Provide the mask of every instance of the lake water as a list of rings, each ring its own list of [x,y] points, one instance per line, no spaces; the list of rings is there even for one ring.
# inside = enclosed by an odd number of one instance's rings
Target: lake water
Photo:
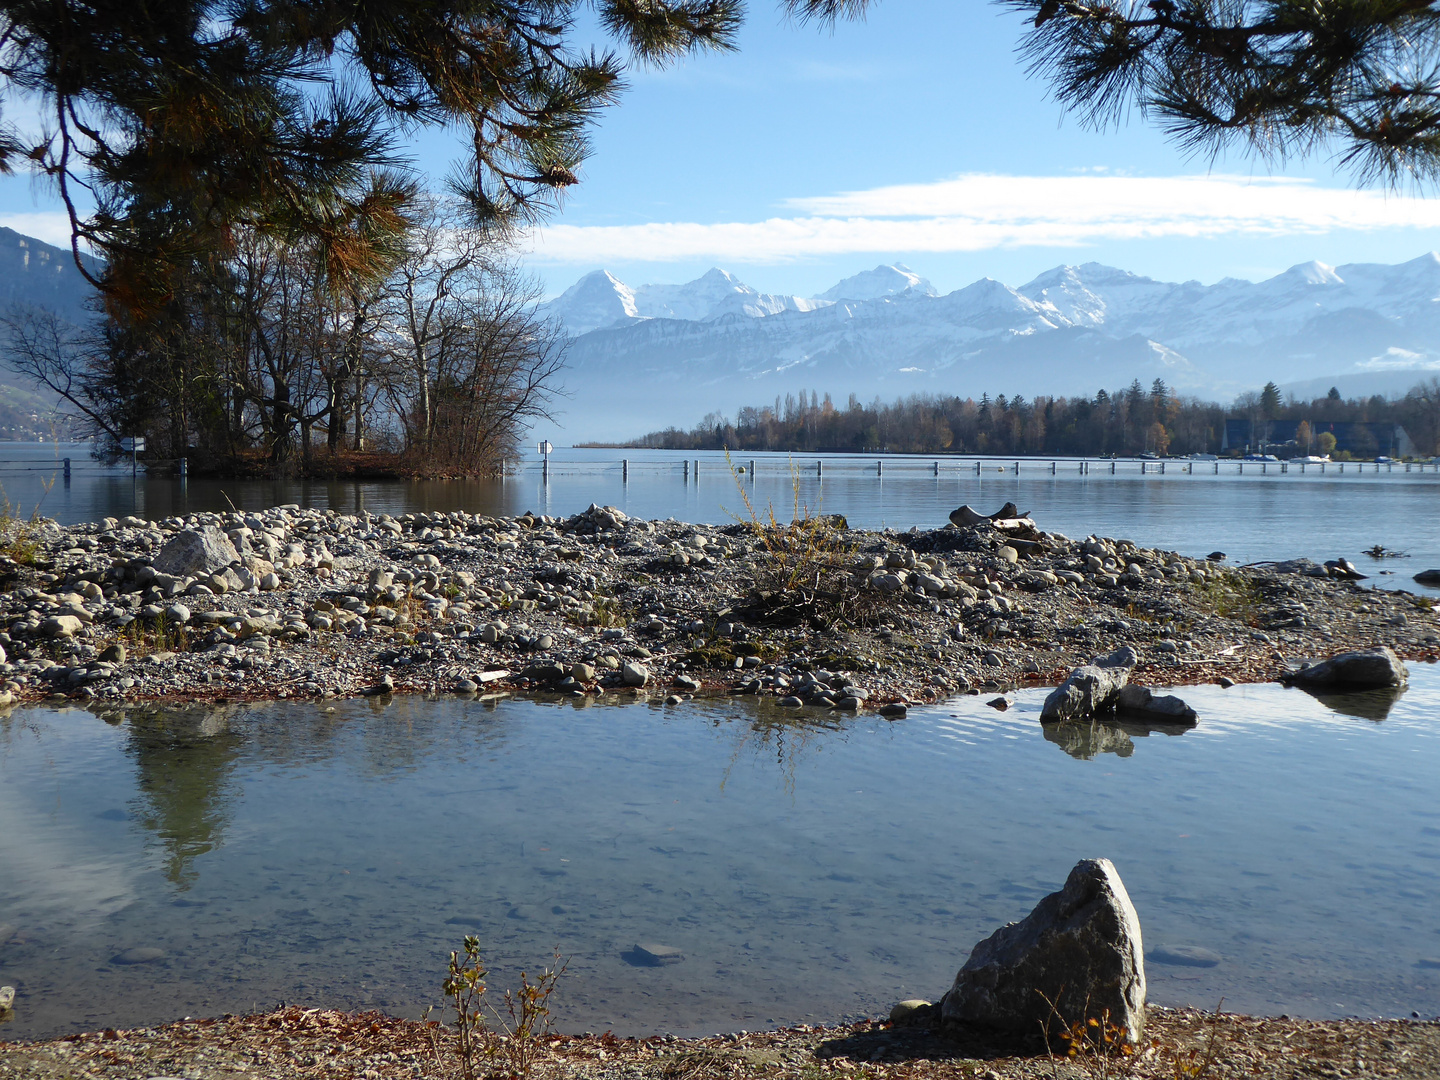
[[[342,510],[396,513],[463,509],[471,512],[573,514],[593,502],[614,505],[632,515],[710,523],[749,518],[745,498],[762,517],[769,508],[788,521],[797,499],[812,511],[844,514],[853,527],[936,528],[963,502],[990,513],[1009,500],[1034,513],[1040,527],[1079,538],[1092,533],[1201,556],[1220,549],[1235,563],[1307,557],[1317,560],[1350,557],[1382,587],[1427,591],[1410,580],[1419,569],[1440,568],[1440,475],[1434,471],[1381,471],[1354,465],[1280,474],[1277,466],[1250,465],[1238,476],[1235,463],[1195,463],[1195,473],[1183,472],[1184,463],[1168,462],[1166,473],[1141,475],[1139,463],[1093,463],[1087,475],[1073,462],[1025,461],[1016,474],[1012,463],[986,462],[977,476],[973,460],[940,459],[940,476],[933,474],[933,459],[895,456],[744,454],[733,463],[759,472],[738,487],[722,454],[573,449],[556,450],[547,478],[535,458],[514,464],[504,481],[376,482],[222,481],[132,477],[128,467],[100,468],[81,445],[0,444],[0,482],[13,506],[26,516],[35,509],[66,523],[133,514],[153,519],[199,511],[250,510],[289,503]],[[1376,561],[1362,553],[1377,544],[1409,557]],[[72,457],[72,481],[66,486],[58,459]],[[629,457],[628,479],[620,461]]]
[[[866,717],[811,722],[741,699],[684,705],[380,699],[100,717],[76,708],[19,707],[0,720],[0,981],[20,988],[18,1019],[2,1033],[12,1039],[271,1007],[278,1002],[381,1008],[412,1016],[437,999],[447,953],[469,931],[480,935],[500,987],[560,950],[571,962],[555,1003],[562,1030],[705,1033],[879,1012],[900,998],[941,994],[977,939],[1025,913],[1084,856],[1115,860],[1144,925],[1152,1001],[1316,1017],[1440,1012],[1440,804],[1440,670],[1413,664],[1411,688],[1395,701],[1363,697],[1322,701],[1273,685],[1182,690],[1202,719],[1188,734],[1098,729],[1053,742],[1036,720],[1043,691],[1024,691],[1003,715],[966,696],[892,723]],[[684,951],[681,963],[644,967],[634,944],[664,944]],[[1213,953],[1213,967],[1174,964],[1189,949]],[[118,963],[137,948],[164,951],[146,963]]]

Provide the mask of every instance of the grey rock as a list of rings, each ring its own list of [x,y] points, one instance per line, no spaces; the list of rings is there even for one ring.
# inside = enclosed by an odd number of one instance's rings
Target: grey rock
[[[593,681],[596,675],[596,670],[592,665],[584,663],[575,663],[570,669],[570,676],[578,682],[583,683]]]
[[[115,642],[108,646],[100,652],[98,657],[99,661],[124,664],[127,659],[127,649],[123,642]]]
[[[530,665],[522,671],[521,677],[536,681],[549,683],[563,680],[568,674],[567,669],[558,663],[553,662],[542,662]]]
[[[16,993],[14,986],[4,986],[0,988],[0,1013],[7,1013],[13,1010]]]
[[[175,603],[166,608],[164,613],[167,620],[174,624],[181,625],[188,623],[191,617],[191,612],[190,608],[183,604]]]
[[[161,550],[152,563],[157,572],[171,575],[200,577],[222,571],[241,558],[230,538],[216,526],[206,526],[199,530],[186,530],[176,534]]]
[[[1112,1024],[1132,1043],[1142,1035],[1146,994],[1143,945],[1139,920],[1116,869],[1106,858],[1078,862],[1060,891],[1046,896],[1024,920],[1006,925],[976,946],[941,1003],[943,1020],[1030,1032],[1041,1026],[1054,1031],[1091,1019]]]
[[[456,681],[453,688],[454,692],[462,694],[473,693],[478,690],[478,684],[471,679],[456,679]]]
[[[798,708],[803,707],[804,702],[800,697],[791,695],[779,699],[776,703],[778,707],[787,708]]]
[[[700,681],[690,676],[681,674],[676,676],[673,681],[673,685],[677,688],[689,692],[694,692],[699,690],[701,686]]]
[[[1375,649],[1343,653],[1317,664],[1302,668],[1283,677],[1283,683],[1309,689],[1340,689],[1361,690],[1404,685],[1408,684],[1408,668],[1389,647],[1381,647]]]
[[[889,1016],[890,1022],[894,1025],[903,1025],[913,1023],[917,1023],[923,1019],[928,1019],[934,1011],[934,1004],[923,999],[908,999],[898,1003],[892,1007]]]
[[[1440,586],[1440,569],[1428,569],[1414,575],[1413,580],[1420,584]]]
[[[988,706],[1002,712],[1008,710],[1013,703],[1013,699],[1008,695],[1002,695],[985,702]]]
[[[155,947],[135,947],[124,950],[113,957],[111,962],[120,965],[134,965],[148,963],[163,959],[166,955],[165,950]]]
[[[883,705],[878,711],[880,716],[887,719],[902,719],[906,717],[907,713],[907,708],[904,704],[896,703]]]
[[[1157,696],[1148,688],[1133,684],[1121,688],[1116,703],[1117,709],[1149,719],[1175,723],[1196,724],[1199,715],[1179,697],[1171,695]]]
[[[621,669],[623,683],[627,686],[634,687],[643,687],[650,681],[650,673],[644,665],[626,662]]]
[[[47,637],[58,637],[69,638],[80,632],[84,625],[80,619],[73,615],[60,615],[50,617],[43,620],[40,625],[40,632]]]
[[[1076,669],[1047,697],[1042,707],[1040,718],[1042,722],[1055,722],[1088,718],[1113,709],[1120,692],[1127,684],[1130,673],[1137,661],[1135,650],[1124,646],[1107,656]]]

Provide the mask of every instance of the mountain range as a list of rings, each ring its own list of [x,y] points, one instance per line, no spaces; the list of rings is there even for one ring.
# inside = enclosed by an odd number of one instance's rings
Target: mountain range
[[[849,395],[890,400],[910,393],[1087,395],[1161,377],[1178,392],[1223,401],[1273,380],[1302,399],[1323,394],[1333,384],[1346,396],[1402,393],[1423,379],[1440,376],[1440,256],[1433,252],[1401,264],[1299,265],[1264,281],[1164,282],[1096,263],[1057,267],[1016,288],[988,278],[942,295],[912,269],[895,263],[859,273],[812,297],[761,293],[718,267],[689,283],[630,286],[604,270],[589,273],[539,310],[570,338],[555,433],[567,441],[620,440],[668,426],[691,427],[712,411],[732,416],[743,405],[761,406],[801,389],[829,393],[841,408]],[[0,227],[0,310],[18,301],[50,307],[77,321],[86,317],[93,292],[67,251]],[[0,438],[45,436],[52,402],[11,376],[0,375]]]
[[[1440,255],[1432,252],[1402,264],[1298,265],[1266,281],[1163,282],[1097,263],[1057,267],[1016,288],[987,277],[943,296],[906,266],[882,266],[848,278],[815,298],[761,293],[718,268],[685,285],[628,286],[603,269],[586,275],[540,310],[570,337],[565,382],[571,397],[559,422],[568,438],[610,440],[666,426],[690,427],[712,410],[731,415],[742,405],[764,405],[801,388],[829,392],[842,407],[848,395],[891,399],[911,393],[1087,395],[1161,378],[1179,393],[1225,401],[1272,380],[1304,397],[1338,385],[1344,395],[1401,393],[1425,377],[1440,376]]]

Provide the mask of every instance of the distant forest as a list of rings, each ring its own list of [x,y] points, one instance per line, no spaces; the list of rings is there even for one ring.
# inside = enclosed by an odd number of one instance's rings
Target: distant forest
[[[955,453],[1004,456],[1015,455],[1094,456],[1107,455],[1221,453],[1227,418],[1244,417],[1262,432],[1267,422],[1297,432],[1288,449],[1299,454],[1333,452],[1335,439],[1326,437],[1325,424],[1360,423],[1402,425],[1421,456],[1440,453],[1440,379],[1430,378],[1396,401],[1381,396],[1344,400],[1336,389],[1312,401],[1285,400],[1273,382],[1257,393],[1243,394],[1230,406],[1175,395],[1162,380],[1155,380],[1147,391],[1137,379],[1126,389],[1083,397],[981,395],[980,400],[941,395],[913,395],[891,403],[862,404],[853,393],[843,407],[836,406],[829,395],[803,389],[766,406],[741,408],[733,420],[712,412],[689,432],[674,428],[653,432],[629,444],[636,447],[691,450],[710,449],[822,452]]]

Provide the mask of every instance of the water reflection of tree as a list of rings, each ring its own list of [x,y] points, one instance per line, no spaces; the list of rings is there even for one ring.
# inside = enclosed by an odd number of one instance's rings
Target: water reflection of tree
[[[736,739],[734,749],[723,773],[720,787],[723,791],[735,766],[748,749],[756,760],[771,753],[782,774],[786,792],[793,796],[797,764],[808,754],[817,753],[827,744],[847,740],[855,718],[814,710],[780,710],[763,702],[757,704],[751,716],[732,715],[714,718],[713,723],[718,729],[725,720],[732,721],[725,729]]]
[[[194,860],[221,845],[236,788],[230,777],[245,740],[230,728],[234,707],[198,706],[180,709],[129,710],[125,751],[134,758],[137,766],[137,796],[131,803],[135,820],[155,836],[166,852],[166,878],[181,890],[189,889],[199,875]]]
[[[351,756],[360,762],[367,779],[384,780],[413,770],[434,753],[462,762],[470,755],[490,755],[506,738],[507,728],[490,703],[385,696],[344,701],[325,708],[312,702],[136,709],[101,714],[106,721],[126,723],[126,750],[137,763],[137,795],[132,804],[135,819],[157,839],[167,853],[166,876],[178,889],[190,889],[198,875],[194,860],[220,846],[238,790],[231,776],[239,762],[295,767]]]

